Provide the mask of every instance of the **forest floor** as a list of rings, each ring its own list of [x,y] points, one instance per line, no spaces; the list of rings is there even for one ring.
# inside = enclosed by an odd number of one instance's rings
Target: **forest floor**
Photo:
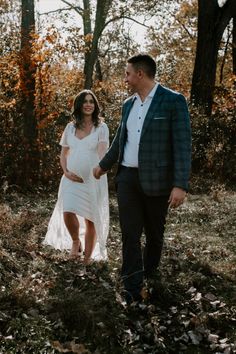
[[[42,191],[26,195],[9,189],[1,192],[0,209],[0,353],[38,354],[67,353],[123,354],[162,353],[188,354],[222,353],[227,354],[236,352],[236,193],[215,185],[207,193],[191,192],[183,206],[176,210],[170,211],[167,222],[164,251],[160,268],[161,278],[157,285],[158,292],[153,292],[150,288],[150,296],[141,303],[127,307],[120,296],[121,286],[119,276],[121,261],[121,239],[115,195],[111,194],[110,202],[111,214],[110,234],[108,243],[109,259],[108,263],[96,263],[85,269],[79,262],[68,260],[68,253],[56,251],[42,245],[47,226],[55,201],[56,193],[47,194]]]

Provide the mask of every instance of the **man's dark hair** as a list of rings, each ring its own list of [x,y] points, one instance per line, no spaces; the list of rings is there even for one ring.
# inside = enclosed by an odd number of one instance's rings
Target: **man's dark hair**
[[[129,58],[127,62],[133,65],[133,66],[136,71],[141,69],[142,70],[144,71],[149,78],[154,78],[156,74],[156,63],[152,57],[150,55],[146,54],[138,54]]]

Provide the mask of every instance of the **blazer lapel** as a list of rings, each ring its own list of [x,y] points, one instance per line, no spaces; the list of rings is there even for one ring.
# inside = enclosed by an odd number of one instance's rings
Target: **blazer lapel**
[[[120,141],[122,147],[124,145],[127,137],[127,134],[126,123],[130,112],[136,98],[135,96],[133,97],[132,97],[126,102],[125,103],[123,107],[123,111],[121,123]]]
[[[123,126],[125,124],[126,124],[128,117],[132,107],[133,107],[133,105],[136,99],[136,96],[132,97],[128,102],[127,101],[124,107],[124,111],[122,121]]]
[[[164,92],[164,91],[163,87],[159,84],[154,95],[150,106],[145,117],[142,130],[140,139],[141,139],[145,132],[154,114],[157,114],[158,108],[158,106],[160,102],[161,97]]]

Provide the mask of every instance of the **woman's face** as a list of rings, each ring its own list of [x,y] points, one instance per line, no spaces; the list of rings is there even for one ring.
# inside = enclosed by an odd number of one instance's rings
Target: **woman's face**
[[[94,100],[92,96],[93,95],[87,94],[84,99],[84,101],[82,107],[82,112],[84,116],[89,115],[90,117],[93,113],[95,109],[95,105]]]

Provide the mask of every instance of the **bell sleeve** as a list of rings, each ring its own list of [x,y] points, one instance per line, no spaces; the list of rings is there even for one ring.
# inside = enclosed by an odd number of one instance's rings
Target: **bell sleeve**
[[[70,126],[70,124],[67,124],[67,125],[62,134],[59,144],[63,147],[69,147],[68,142],[68,134]]]
[[[98,155],[101,160],[107,151],[109,146],[109,130],[107,124],[103,122],[101,126],[99,127],[98,142]]]

